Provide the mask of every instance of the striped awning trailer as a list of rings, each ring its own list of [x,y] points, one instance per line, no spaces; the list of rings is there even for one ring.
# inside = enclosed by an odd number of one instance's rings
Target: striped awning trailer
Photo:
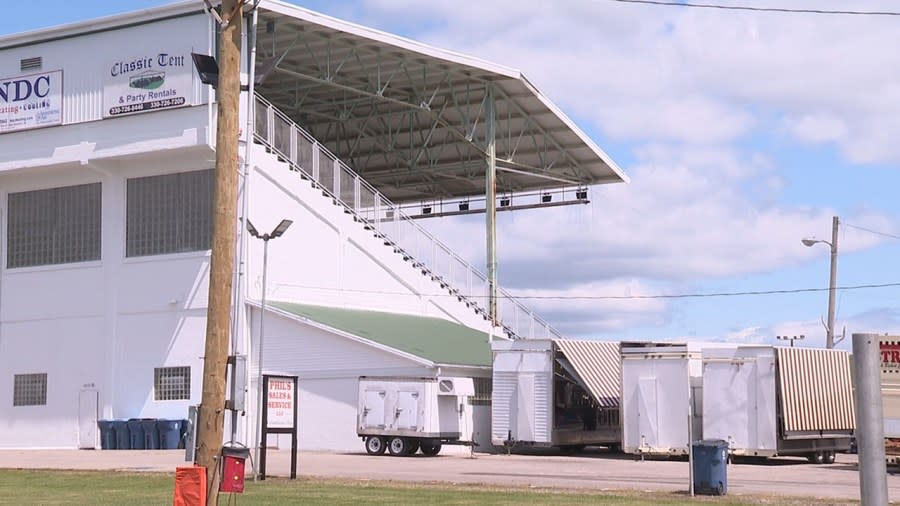
[[[620,385],[621,369],[621,362],[618,342],[556,339],[554,343],[573,367],[581,380],[599,405],[606,408],[619,408],[621,395]]]
[[[796,433],[814,431],[849,431],[855,429],[855,413],[848,356],[846,351],[839,350],[792,348],[776,348],[783,410],[784,429],[786,433]]]

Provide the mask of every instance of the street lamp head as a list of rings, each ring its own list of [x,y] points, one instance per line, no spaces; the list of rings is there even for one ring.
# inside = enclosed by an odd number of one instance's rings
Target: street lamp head
[[[253,237],[257,238],[261,237],[260,236],[257,230],[250,221],[250,219],[246,220],[246,226],[248,231]]]
[[[804,246],[810,247],[817,243],[822,241],[806,238],[805,238],[801,240],[801,241]]]
[[[281,236],[292,224],[292,220],[283,219],[279,224],[273,231],[270,236],[272,238],[276,238]]]

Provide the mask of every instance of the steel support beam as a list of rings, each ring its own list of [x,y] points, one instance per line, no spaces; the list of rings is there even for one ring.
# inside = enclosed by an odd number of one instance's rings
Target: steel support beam
[[[496,160],[495,115],[494,90],[492,85],[488,85],[485,107],[486,160],[487,164],[486,171],[486,240],[488,291],[488,314],[492,325],[496,326],[498,322],[498,305],[497,296],[498,286],[497,263],[496,210]]]

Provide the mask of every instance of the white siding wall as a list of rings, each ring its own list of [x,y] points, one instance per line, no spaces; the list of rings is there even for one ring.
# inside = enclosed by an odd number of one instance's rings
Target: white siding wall
[[[436,370],[410,360],[293,320],[268,313],[265,321],[264,352],[264,374],[280,374],[295,375],[300,378],[298,412],[299,436],[298,443],[302,450],[362,451],[363,446],[356,434],[358,376],[433,376]],[[251,363],[252,392],[251,401],[256,406],[257,363]],[[254,335],[258,335],[259,311],[254,309],[251,320]],[[283,448],[290,445],[289,439],[283,436],[277,444]],[[276,436],[271,436],[270,445],[276,441]]]
[[[201,105],[209,101],[209,88],[193,78],[191,102],[198,106],[158,113],[148,113],[102,121],[104,81],[113,63],[163,51],[193,51],[210,54],[213,47],[208,17],[199,14],[191,16],[76,37],[69,37],[0,51],[0,78],[9,78],[37,72],[63,70],[63,125],[71,125],[0,134],[0,171],[97,158],[208,142],[210,108]],[[20,59],[42,57],[42,71],[20,71]]]
[[[106,161],[102,171],[91,166],[71,165],[53,169],[0,175],[0,212],[5,218],[9,193],[90,182],[102,183],[102,244],[100,261],[14,269],[6,269],[6,220],[0,229],[0,357],[0,447],[72,447],[76,446],[78,391],[89,387],[99,391],[99,406],[101,418],[161,417],[184,418],[189,401],[153,401],[153,368],[167,366],[191,366],[193,402],[199,401],[206,299],[208,288],[208,251],[125,259],[125,183],[128,177],[207,168],[208,153],[183,153],[177,166],[155,160]],[[13,374],[47,372],[48,376],[47,406],[12,407]]]

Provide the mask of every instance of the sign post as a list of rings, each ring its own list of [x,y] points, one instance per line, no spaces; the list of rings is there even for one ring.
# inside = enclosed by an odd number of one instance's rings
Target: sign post
[[[263,379],[264,397],[265,401],[262,413],[262,426],[260,440],[259,480],[265,480],[266,474],[266,443],[268,434],[291,434],[291,470],[290,479],[296,479],[297,463],[297,408],[298,376],[286,376],[264,375]]]

